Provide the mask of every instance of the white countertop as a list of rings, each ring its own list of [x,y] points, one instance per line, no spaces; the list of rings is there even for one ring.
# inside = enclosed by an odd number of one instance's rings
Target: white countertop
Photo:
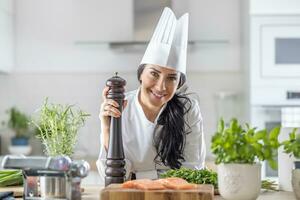
[[[265,191],[261,193],[257,200],[296,200],[296,197],[295,197],[293,192],[289,192],[281,191],[278,192],[274,191]],[[225,200],[220,196],[215,196],[214,200]]]

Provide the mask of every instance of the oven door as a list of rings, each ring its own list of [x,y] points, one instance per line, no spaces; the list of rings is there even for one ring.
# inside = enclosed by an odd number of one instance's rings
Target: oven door
[[[262,25],[260,30],[261,48],[260,46],[261,54],[260,59],[261,69],[261,73],[262,77],[279,78],[284,78],[293,77],[295,78],[300,77],[300,21],[299,24],[266,24]]]

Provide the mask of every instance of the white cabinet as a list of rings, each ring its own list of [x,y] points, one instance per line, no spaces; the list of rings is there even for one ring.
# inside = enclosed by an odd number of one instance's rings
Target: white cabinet
[[[3,1],[1,0],[0,19],[0,72],[9,72],[12,68],[14,64],[14,51],[13,44],[14,40],[13,23],[13,16],[11,13],[11,5],[7,1]],[[3,3],[6,2],[6,4]]]
[[[0,8],[1,12],[3,11],[9,14],[12,14],[13,12],[13,4],[14,0],[1,0],[0,3]]]
[[[239,40],[239,30],[240,8],[240,0],[221,0],[223,1],[215,0],[191,0],[183,1],[185,5],[184,6],[181,0],[175,0],[172,7],[173,7],[176,13],[184,14],[182,13],[187,12],[190,14],[190,19],[189,28],[190,32],[189,36],[190,40],[227,40],[232,41]]]
[[[73,8],[74,36],[75,42],[88,41],[106,42],[115,41],[128,41],[133,39],[133,0],[87,0],[73,0]]]
[[[189,41],[195,41],[196,51],[192,52],[189,57],[190,69],[194,70],[207,71],[224,70],[235,71],[240,69],[240,0],[188,0],[184,1],[180,0],[174,0],[172,6],[175,12],[180,15],[186,12],[190,13],[189,34]]]
[[[278,15],[287,14],[291,14],[300,13],[300,1],[298,0],[250,0],[250,13],[253,14],[263,15],[266,14],[273,14]]]

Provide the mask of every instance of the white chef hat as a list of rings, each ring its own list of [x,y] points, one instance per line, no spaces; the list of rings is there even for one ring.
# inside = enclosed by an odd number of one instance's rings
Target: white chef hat
[[[171,9],[167,7],[165,7],[157,25],[153,35],[149,43],[145,53],[140,64],[140,66],[144,64],[151,64],[172,68],[180,72],[185,76],[186,72],[186,57],[187,51],[188,29],[188,21],[189,17],[188,12],[182,16],[177,20],[175,15]]]

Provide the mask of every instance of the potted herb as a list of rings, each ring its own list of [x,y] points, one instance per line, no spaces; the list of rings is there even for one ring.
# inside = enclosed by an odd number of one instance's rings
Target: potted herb
[[[77,139],[78,130],[84,125],[86,119],[89,115],[79,109],[75,109],[73,105],[49,104],[47,99],[46,99],[40,110],[39,121],[32,121],[33,125],[34,123],[38,129],[36,136],[41,140],[44,147],[44,151],[47,156],[60,156],[62,155],[72,157]],[[60,193],[61,192],[57,191],[57,188],[60,188],[60,185],[65,185],[65,178],[46,176],[40,178],[41,192],[41,197],[52,197],[58,198]],[[64,194],[64,191],[61,193]]]
[[[84,124],[86,119],[89,115],[79,109],[75,110],[73,105],[49,104],[47,99],[46,99],[40,110],[39,122],[31,121],[36,126],[38,130],[36,134],[37,138],[39,138],[44,146],[44,151],[47,156],[54,156],[63,155],[71,157],[74,151],[74,148],[77,141],[77,137],[78,131]]]
[[[175,177],[185,179],[187,182],[197,184],[212,184],[216,190],[217,188],[217,173],[209,169],[199,169],[201,170],[194,169],[190,169],[183,167],[179,168],[181,169],[171,169],[167,171],[160,175],[161,178]]]
[[[7,126],[15,133],[14,137],[11,138],[11,144],[9,147],[9,152],[12,154],[21,154],[26,155],[30,154],[31,150],[31,146],[29,144],[29,138],[31,133],[30,126],[29,128],[30,117],[25,114],[15,107],[13,107],[7,111],[9,118],[7,122]]]
[[[215,163],[218,164],[218,185],[220,194],[226,199],[241,199],[245,200],[256,199],[260,193],[261,185],[261,165],[257,162],[267,160],[272,169],[277,168],[277,164],[273,158],[277,155],[277,150],[280,145],[278,141],[278,136],[280,132],[280,127],[276,127],[269,132],[266,129],[257,131],[256,128],[252,128],[247,124],[243,128],[235,118],[230,121],[229,127],[224,127],[224,121],[221,119],[218,125],[218,129],[212,139],[211,149],[212,153],[216,155]]]
[[[291,181],[293,190],[295,195],[297,199],[300,199],[300,190],[299,186],[300,180],[300,139],[300,133],[297,133],[297,129],[295,127],[290,134],[289,132],[289,138],[286,140],[282,142],[283,146],[284,153],[289,154],[290,157],[294,157],[294,168],[292,171],[292,176]]]

